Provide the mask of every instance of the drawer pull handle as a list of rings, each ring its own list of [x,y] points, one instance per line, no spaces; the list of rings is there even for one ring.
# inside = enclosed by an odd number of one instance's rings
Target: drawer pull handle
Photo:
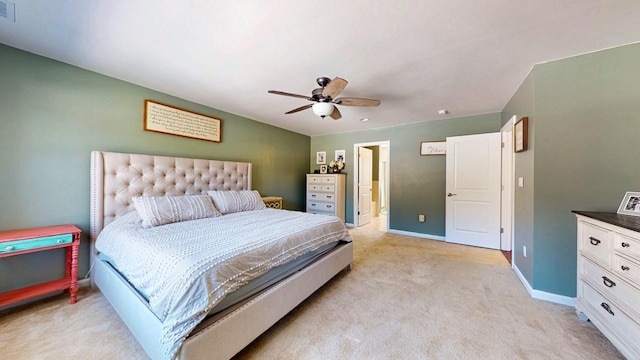
[[[315,194],[310,195],[315,198],[317,195]]]
[[[4,249],[7,251],[11,251],[15,249],[13,246],[8,246]]]
[[[592,237],[589,237],[590,241],[592,245],[596,246],[602,242],[596,238]]]
[[[628,271],[630,268],[628,266],[622,265],[621,268],[621,270],[626,271]]]
[[[64,241],[65,240],[59,239],[56,241],[58,244],[62,244]]]
[[[605,276],[602,277],[604,285],[611,288],[612,287],[616,286],[615,282],[614,282]]]
[[[333,196],[329,195],[328,194],[327,199],[331,199],[332,197]]]
[[[630,244],[628,243],[622,242],[621,246],[624,248],[626,247],[630,247]]]
[[[613,312],[608,304],[603,302],[602,304],[601,302],[601,307],[603,307],[607,312],[613,316],[615,316],[614,312]]]

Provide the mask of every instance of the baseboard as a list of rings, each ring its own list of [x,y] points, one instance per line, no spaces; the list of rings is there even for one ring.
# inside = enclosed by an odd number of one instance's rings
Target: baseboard
[[[86,287],[90,287],[91,285],[91,279],[89,278],[86,278],[78,280],[78,287],[81,288]]]
[[[575,307],[575,298],[565,296],[533,289],[522,273],[520,271],[517,266],[513,265],[512,264],[512,268],[531,297],[535,299],[556,303],[572,307]]]
[[[390,229],[387,231],[390,233],[415,237],[428,239],[433,240],[446,241],[445,237],[441,236],[412,232],[404,231],[400,230]]]

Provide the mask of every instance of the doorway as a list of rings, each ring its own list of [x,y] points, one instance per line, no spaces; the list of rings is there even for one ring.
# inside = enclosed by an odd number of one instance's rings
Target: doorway
[[[374,142],[354,144],[354,181],[353,212],[354,226],[372,230],[383,231],[388,231],[389,227],[389,213],[390,209],[389,198],[390,141],[381,141],[379,142]],[[364,169],[371,168],[370,198],[369,205],[362,201],[361,192],[368,191],[367,186],[367,181],[361,181],[361,176],[367,176],[366,171],[362,171],[363,167],[360,165],[365,165]],[[371,164],[361,164],[360,148],[370,150],[372,154],[371,160],[364,160]],[[368,212],[371,214],[368,224],[366,216],[364,220],[360,215]],[[366,209],[362,210],[362,206],[371,206]],[[365,195],[364,199],[368,199]]]

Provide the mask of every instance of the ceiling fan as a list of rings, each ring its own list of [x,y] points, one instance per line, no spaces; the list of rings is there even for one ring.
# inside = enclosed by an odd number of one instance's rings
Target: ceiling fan
[[[316,103],[314,104],[308,104],[286,112],[285,114],[290,114],[311,108],[317,116],[324,118],[328,115],[335,120],[341,119],[341,113],[335,105],[354,106],[377,106],[381,104],[380,100],[348,97],[336,98],[344,89],[349,82],[341,78],[337,77],[332,80],[326,77],[320,77],[315,80],[320,87],[313,90],[311,97],[274,90],[269,90],[268,93],[307,99]]]

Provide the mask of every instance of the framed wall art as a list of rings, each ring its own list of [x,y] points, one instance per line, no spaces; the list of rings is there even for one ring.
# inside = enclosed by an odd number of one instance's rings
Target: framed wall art
[[[528,142],[528,117],[523,117],[514,124],[514,152],[521,152],[527,150]]]
[[[144,130],[174,135],[215,142],[221,142],[221,126],[222,120],[209,116],[185,110],[168,105],[159,103],[149,100],[144,100]]]
[[[620,214],[636,216],[640,216],[640,192],[626,192],[626,193],[618,209],[617,213]]]
[[[446,155],[446,141],[425,141],[420,144],[420,156],[433,155]]]
[[[316,164],[326,164],[326,151],[321,151],[316,153]]]

